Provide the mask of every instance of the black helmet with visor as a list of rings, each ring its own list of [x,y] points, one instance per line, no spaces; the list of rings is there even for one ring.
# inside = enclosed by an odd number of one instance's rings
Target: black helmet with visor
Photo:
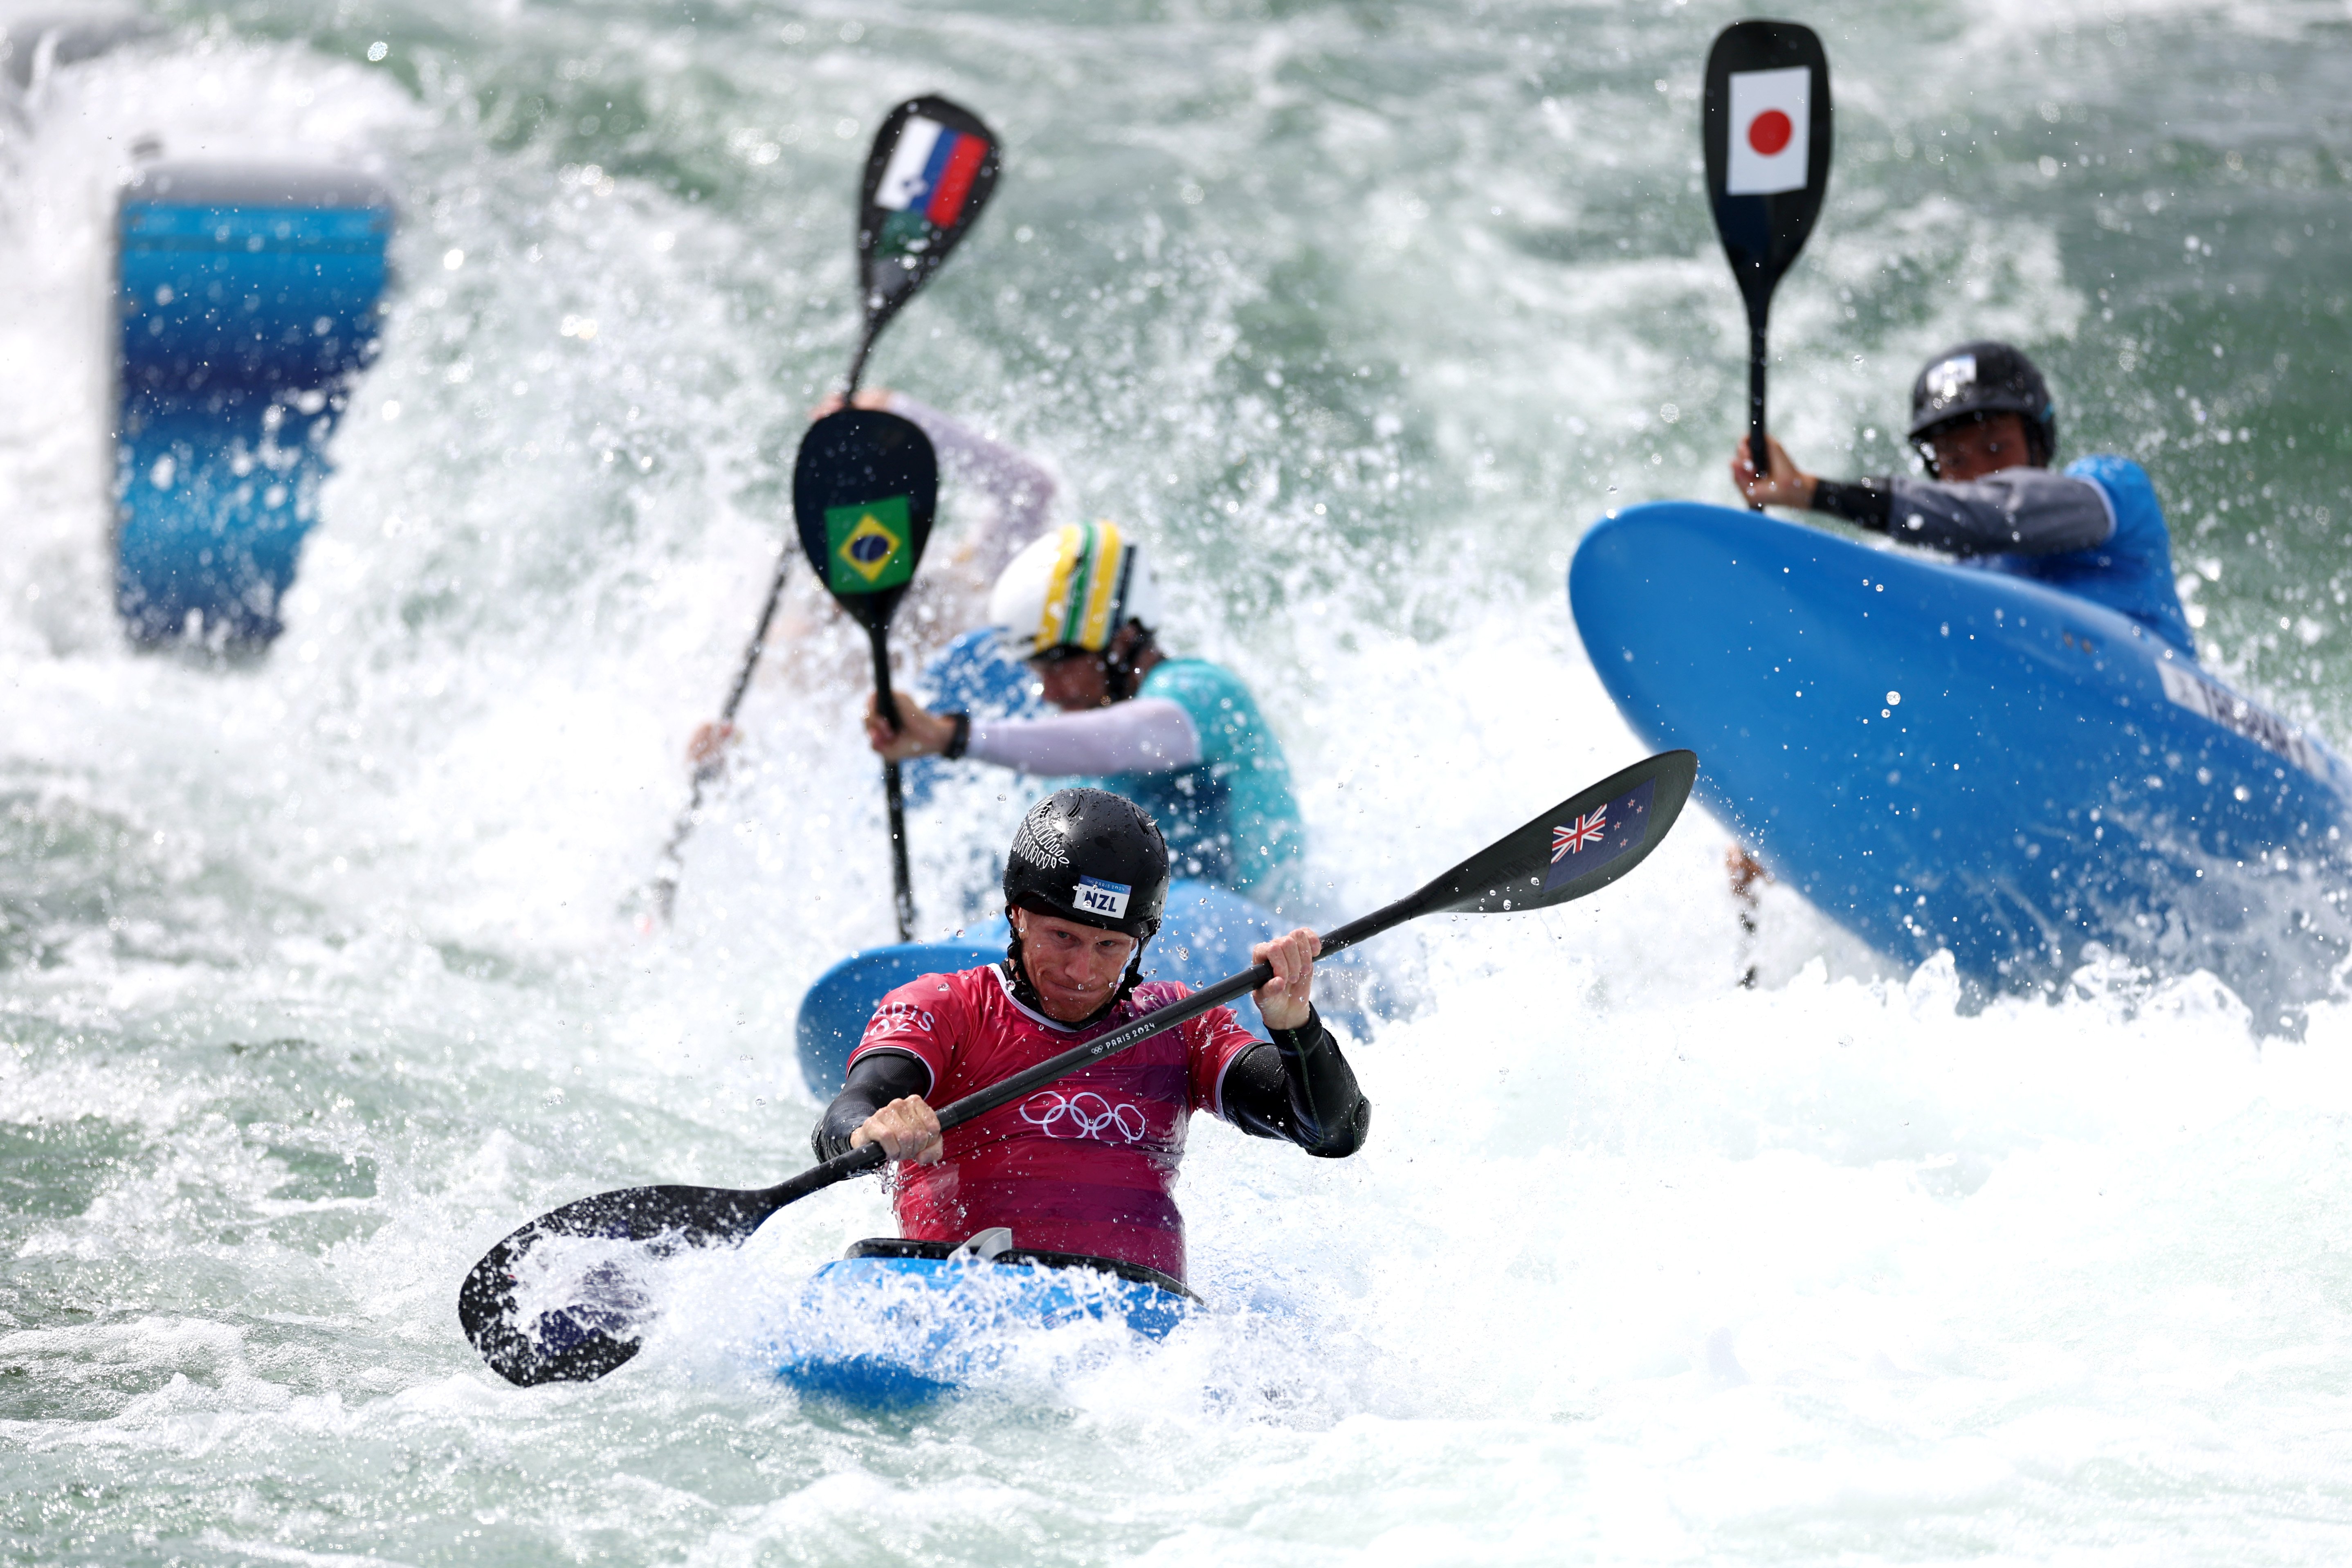
[[[1938,471],[1931,437],[1947,426],[2003,411],[2019,415],[2026,426],[2030,462],[2045,468],[2054,457],[2057,432],[2053,401],[2042,374],[2021,352],[2003,342],[1982,340],[1959,344],[1933,358],[1914,383],[1908,438],[1920,449],[1932,476]]]

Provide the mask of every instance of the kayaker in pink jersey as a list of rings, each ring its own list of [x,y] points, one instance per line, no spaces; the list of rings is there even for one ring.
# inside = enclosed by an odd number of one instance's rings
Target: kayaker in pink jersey
[[[1116,1259],[1185,1279],[1184,1226],[1172,1194],[1192,1113],[1206,1110],[1257,1136],[1287,1140],[1321,1157],[1346,1157],[1362,1145],[1370,1110],[1347,1062],[1312,1007],[1312,973],[1320,939],[1304,927],[1251,950],[1275,974],[1254,996],[1274,1038],[1261,1041],[1219,1007],[942,1135],[932,1103],[948,1103],[1191,993],[1182,983],[1143,980],[1144,951],[1160,926],[1170,875],[1170,855],[1156,824],[1130,801],[1102,790],[1060,790],[1027,814],[1007,858],[1003,889],[1013,934],[1005,961],[973,970],[924,976],[887,994],[849,1060],[846,1081],[813,1138],[819,1160],[875,1141],[897,1162],[895,1202],[903,1235],[955,1243],[996,1226],[1011,1228],[1017,1247]]]

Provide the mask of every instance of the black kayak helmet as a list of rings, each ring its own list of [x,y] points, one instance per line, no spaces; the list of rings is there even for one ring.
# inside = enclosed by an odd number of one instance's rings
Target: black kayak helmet
[[[1160,925],[1171,872],[1171,855],[1153,819],[1131,800],[1101,789],[1076,787],[1058,790],[1032,807],[1017,832],[1005,864],[1003,886],[1007,909],[1020,908],[1125,934],[1147,943]]]
[[[2035,466],[2047,467],[2054,456],[2057,434],[2054,404],[2042,375],[2027,356],[2013,346],[1998,341],[1985,340],[1961,343],[1934,357],[1916,380],[1912,392],[1912,416],[1907,437],[1927,458],[1931,477],[1937,468],[1928,439],[1941,426],[1994,413],[2010,412],[2021,415],[2028,432],[2029,460]]]

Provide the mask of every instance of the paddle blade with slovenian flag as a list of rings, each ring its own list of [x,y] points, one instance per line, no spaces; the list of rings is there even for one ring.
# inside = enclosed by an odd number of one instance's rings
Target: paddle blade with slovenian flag
[[[943,260],[972,226],[992,192],[1000,168],[999,143],[995,134],[973,114],[944,98],[928,96],[903,102],[887,115],[867,159],[859,221],[858,249],[869,339]]]

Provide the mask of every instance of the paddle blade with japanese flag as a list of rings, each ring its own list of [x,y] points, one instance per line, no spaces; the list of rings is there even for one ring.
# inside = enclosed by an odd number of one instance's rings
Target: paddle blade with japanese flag
[[[1717,226],[1743,296],[1749,325],[1749,461],[1759,475],[1768,470],[1766,395],[1769,303],[1780,278],[1801,251],[1820,210],[1825,190],[1832,147],[1831,96],[1825,55],[1815,33],[1800,24],[1757,20],[1733,24],[1719,34],[1707,58],[1703,99],[1702,137],[1708,189]]]
[[[1824,196],[1832,148],[1832,106],[1826,58],[1817,35],[1799,23],[1747,20],[1728,26],[1718,36],[1708,57],[1704,87],[1703,137],[1706,178],[1717,225],[1754,323],[1761,323],[1772,289],[1805,244]]]

